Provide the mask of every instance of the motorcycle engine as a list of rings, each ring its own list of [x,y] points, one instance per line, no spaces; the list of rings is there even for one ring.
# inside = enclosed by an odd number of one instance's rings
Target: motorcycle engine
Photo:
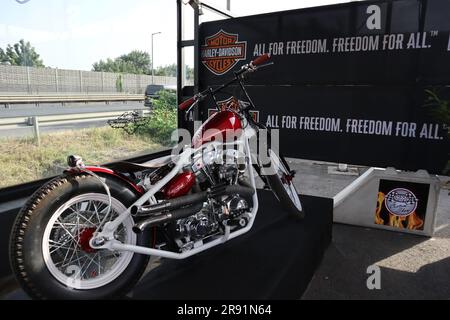
[[[224,195],[208,199],[204,204],[203,208],[198,213],[183,219],[178,220],[176,224],[177,237],[176,241],[181,250],[188,250],[193,248],[195,241],[204,240],[215,235],[223,234],[224,225],[228,225],[232,227],[244,227],[248,220],[245,213],[249,208],[247,201],[238,195]],[[209,189],[212,193],[216,186],[219,190],[223,185],[232,185],[238,183],[240,177],[244,175],[246,168],[246,159],[244,153],[234,149],[227,149],[223,150],[210,147],[208,147],[194,155],[194,159],[190,168],[195,174],[200,187],[203,191]]]
[[[226,220],[228,225],[244,227],[247,223],[247,219],[244,214],[249,208],[247,201],[238,195],[233,195],[229,196],[224,196],[223,200],[219,201],[211,199],[205,204],[203,209],[196,214],[177,221],[177,230],[179,235],[179,239],[183,239],[180,243],[187,244],[193,241],[200,240],[218,233],[221,231],[220,226],[222,221]]]
[[[178,230],[181,236],[185,238],[186,241],[197,240],[201,239],[213,233],[218,230],[219,225],[217,219],[215,219],[214,215],[210,214],[205,210],[200,211],[200,212],[185,219],[178,220]]]
[[[222,150],[222,149],[206,148],[194,156],[194,160],[191,169],[196,175],[197,180],[201,183],[208,182],[212,186],[222,183],[229,185],[237,183],[239,177],[245,173],[246,167],[246,161],[245,154],[239,150],[229,149]]]

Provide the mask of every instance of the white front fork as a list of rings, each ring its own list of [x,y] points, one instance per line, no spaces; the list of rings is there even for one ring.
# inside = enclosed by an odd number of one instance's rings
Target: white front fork
[[[167,184],[186,164],[190,163],[191,156],[196,150],[190,148],[181,153],[180,157],[175,166],[164,178],[159,181],[149,190],[143,195],[124,212],[119,215],[116,219],[105,224],[103,230],[90,240],[90,245],[96,249],[107,249],[115,251],[129,251],[141,254],[150,255],[174,259],[183,259],[203,251],[234,238],[247,232],[252,228],[258,209],[258,200],[256,190],[255,178],[250,148],[248,140],[254,135],[254,131],[246,130],[243,138],[248,159],[247,170],[248,170],[251,184],[255,192],[253,195],[253,207],[249,214],[249,221],[246,227],[230,233],[230,226],[225,226],[225,234],[216,239],[187,251],[181,253],[177,253],[164,250],[149,248],[141,246],[126,244],[114,239],[114,232],[123,221],[129,217],[130,213],[130,208],[134,206],[140,206],[154,196],[154,194]]]

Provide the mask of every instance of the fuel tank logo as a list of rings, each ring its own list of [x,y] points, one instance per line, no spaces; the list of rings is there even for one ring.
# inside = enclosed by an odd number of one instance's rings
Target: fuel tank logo
[[[385,203],[386,207],[391,214],[398,216],[408,216],[413,213],[416,209],[418,204],[418,200],[414,193],[407,189],[401,188],[397,188],[390,191],[386,196]]]
[[[217,104],[221,111],[223,111],[227,110],[232,111],[238,113],[240,109],[240,104],[248,104],[248,102],[241,101],[236,98],[232,96],[225,100],[217,101]],[[250,113],[254,121],[259,122],[259,111],[253,110],[251,110]],[[217,109],[209,108],[208,111],[208,118],[217,113]]]
[[[228,33],[222,30],[221,30],[213,35],[205,38],[205,43],[201,48],[201,60],[205,67],[213,73],[217,75],[223,75],[231,69],[241,60],[246,60],[246,55],[247,41],[238,41],[238,35]]]

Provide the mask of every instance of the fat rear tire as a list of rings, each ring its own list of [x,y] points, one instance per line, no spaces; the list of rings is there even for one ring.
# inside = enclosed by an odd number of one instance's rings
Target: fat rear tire
[[[71,288],[57,280],[49,271],[45,263],[42,246],[44,231],[51,217],[55,210],[74,197],[86,193],[106,193],[102,186],[96,178],[85,174],[65,175],[52,180],[35,192],[20,211],[15,221],[10,239],[10,255],[11,267],[17,280],[29,296],[34,299],[105,299],[122,297],[132,288],[142,275],[148,262],[149,257],[141,254],[134,254],[126,268],[119,276],[106,285],[93,289],[82,290]],[[110,189],[111,196],[121,202],[125,207],[129,207],[138,197],[134,192],[125,186],[123,182],[113,177],[102,177]],[[149,234],[137,235],[136,245],[149,245]]]

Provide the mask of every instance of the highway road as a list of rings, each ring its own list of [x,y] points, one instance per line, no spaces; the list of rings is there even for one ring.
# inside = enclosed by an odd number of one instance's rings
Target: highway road
[[[69,124],[65,123],[64,124],[40,125],[39,128],[40,134],[43,134],[51,132],[70,130],[74,130],[86,128],[91,128],[108,126],[107,121],[106,120],[102,121],[94,121],[78,122],[73,124]],[[11,129],[0,129],[0,137],[19,137],[30,136],[34,135],[33,128],[32,126],[20,126],[22,127]]]
[[[111,102],[110,104],[102,103],[71,103],[63,106],[60,104],[41,104],[37,106],[29,104],[17,105],[11,105],[10,108],[0,107],[0,118],[30,116],[56,115],[67,114],[76,114],[80,113],[101,112],[128,110],[149,109],[140,102],[129,102],[125,103],[119,102]]]
[[[73,103],[62,106],[61,104],[42,104],[38,106],[32,105],[13,105],[9,108],[0,108],[0,119],[5,118],[17,117],[40,116],[56,115],[75,114],[119,111],[148,110],[142,103],[136,102],[129,102],[125,103],[119,102],[111,102],[110,104],[102,103]],[[85,121],[77,121],[73,123],[41,124],[40,129],[41,134],[51,132],[65,130],[73,130],[85,128],[98,127],[107,126],[107,120],[102,120],[88,119]],[[19,137],[33,135],[33,127],[24,125],[17,128],[10,128],[0,129],[0,137]]]

